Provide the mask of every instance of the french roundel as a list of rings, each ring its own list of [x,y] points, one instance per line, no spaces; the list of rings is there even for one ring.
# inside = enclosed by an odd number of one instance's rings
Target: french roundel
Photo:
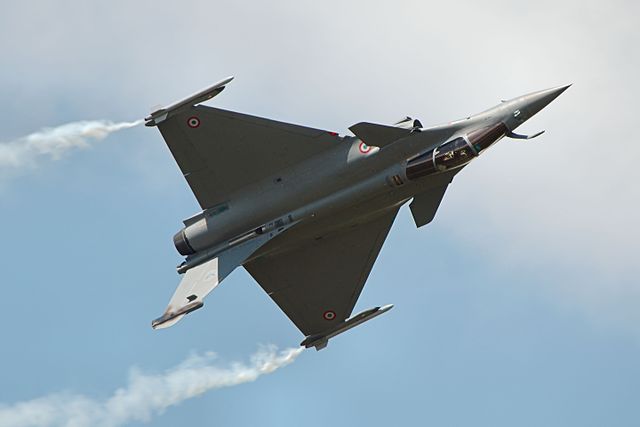
[[[359,146],[359,150],[362,154],[366,154],[370,152],[372,147],[367,145],[365,142],[360,142]]]
[[[325,312],[324,311],[323,318],[326,320],[330,321],[336,318],[336,315],[334,311],[330,310]]]
[[[200,121],[197,117],[193,116],[187,120],[187,123],[190,128],[196,128],[200,126]]]

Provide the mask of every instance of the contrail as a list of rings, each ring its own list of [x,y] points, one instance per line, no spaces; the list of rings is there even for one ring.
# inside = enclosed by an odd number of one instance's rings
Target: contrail
[[[92,140],[101,140],[116,131],[140,125],[143,121],[125,122],[115,123],[110,121],[101,120],[97,121],[83,121],[68,123],[57,127],[47,128],[9,142],[0,143],[0,172],[5,175],[9,172],[15,172],[25,167],[34,167],[40,158],[48,158],[56,160],[69,150],[80,148],[86,148]]]
[[[160,374],[145,374],[134,368],[130,373],[127,386],[118,389],[107,399],[101,400],[77,394],[59,393],[9,405],[0,405],[0,427],[118,427],[134,421],[149,421],[155,415],[160,414],[169,407],[208,391],[254,381],[262,375],[270,373],[293,362],[302,352],[304,348],[289,348],[279,352],[275,346],[266,346],[252,356],[249,364],[235,362],[225,366],[214,364],[216,356],[212,353],[191,356],[175,367]]]

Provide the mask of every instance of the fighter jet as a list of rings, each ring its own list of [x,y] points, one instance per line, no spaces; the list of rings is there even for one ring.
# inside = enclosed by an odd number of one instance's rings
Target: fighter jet
[[[203,211],[183,221],[184,227],[172,238],[177,251],[186,258],[176,269],[183,276],[164,314],[151,323],[155,330],[172,326],[189,313],[202,307],[204,298],[237,267],[243,266],[305,336],[301,346],[325,348],[329,339],[389,310],[393,305],[372,308],[351,317],[352,311],[401,206],[408,202],[416,227],[425,226],[433,220],[449,184],[462,169],[502,138],[531,139],[542,134],[522,135],[513,132],[567,89],[570,85],[540,91],[509,100],[478,114],[445,124],[424,128],[419,120],[408,117],[392,125],[361,122],[350,127],[351,136],[200,105],[220,93],[232,81],[232,76],[167,107],[159,109],[145,118],[146,126],[157,126]]]

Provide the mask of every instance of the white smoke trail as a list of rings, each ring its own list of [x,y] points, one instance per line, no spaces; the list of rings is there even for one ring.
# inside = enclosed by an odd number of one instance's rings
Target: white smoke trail
[[[102,120],[98,121],[84,121],[74,122],[51,128],[45,128],[39,131],[6,143],[0,143],[0,170],[4,176],[9,172],[14,172],[26,167],[34,167],[38,159],[42,157],[47,157],[54,160],[58,159],[66,152],[73,149],[88,147],[91,140],[101,140],[116,131],[133,127],[142,123],[144,121],[124,122],[117,123]]]
[[[144,374],[135,369],[131,370],[128,385],[115,391],[108,399],[100,400],[77,394],[54,394],[31,400],[10,405],[0,405],[0,427],[117,427],[133,421],[149,421],[153,415],[162,413],[166,408],[176,405],[187,399],[200,395],[210,390],[233,386],[255,380],[262,375],[270,373],[293,362],[304,348],[291,348],[278,352],[276,346],[268,346],[261,349],[251,357],[251,364],[233,363],[226,367],[214,366],[215,354],[193,355],[175,367],[160,374]]]

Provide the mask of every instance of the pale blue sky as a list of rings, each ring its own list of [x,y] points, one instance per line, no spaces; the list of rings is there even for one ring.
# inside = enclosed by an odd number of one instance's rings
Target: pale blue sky
[[[0,20],[0,100],[0,141],[6,142],[44,127],[85,119],[136,120],[157,104],[166,104],[231,74],[237,78],[213,105],[346,133],[348,126],[362,120],[391,123],[409,113],[427,125],[462,117],[523,93],[567,83],[575,85],[524,127],[523,131],[548,130],[537,142],[504,141],[456,177],[433,224],[417,231],[406,208],[401,211],[356,308],[395,303],[393,311],[334,340],[323,352],[305,351],[294,364],[252,383],[214,391],[172,408],[153,419],[151,425],[327,425],[636,426],[640,424],[640,298],[637,213],[639,205],[636,122],[639,64],[636,2],[484,2],[450,2],[428,6],[421,2],[293,2],[136,2],[26,1],[19,4],[5,2]],[[157,130],[141,127],[119,132],[91,147],[16,173],[0,174],[1,250],[3,309],[0,313],[0,402],[8,405],[64,391],[100,399],[125,386],[130,367],[156,373],[176,365],[192,352],[214,350],[225,361],[247,360],[261,342],[294,347],[303,337],[245,272],[238,269],[208,299],[204,308],[167,331],[152,331],[150,321],[162,312],[179,279],[173,267],[180,261],[170,237],[198,207]]]

